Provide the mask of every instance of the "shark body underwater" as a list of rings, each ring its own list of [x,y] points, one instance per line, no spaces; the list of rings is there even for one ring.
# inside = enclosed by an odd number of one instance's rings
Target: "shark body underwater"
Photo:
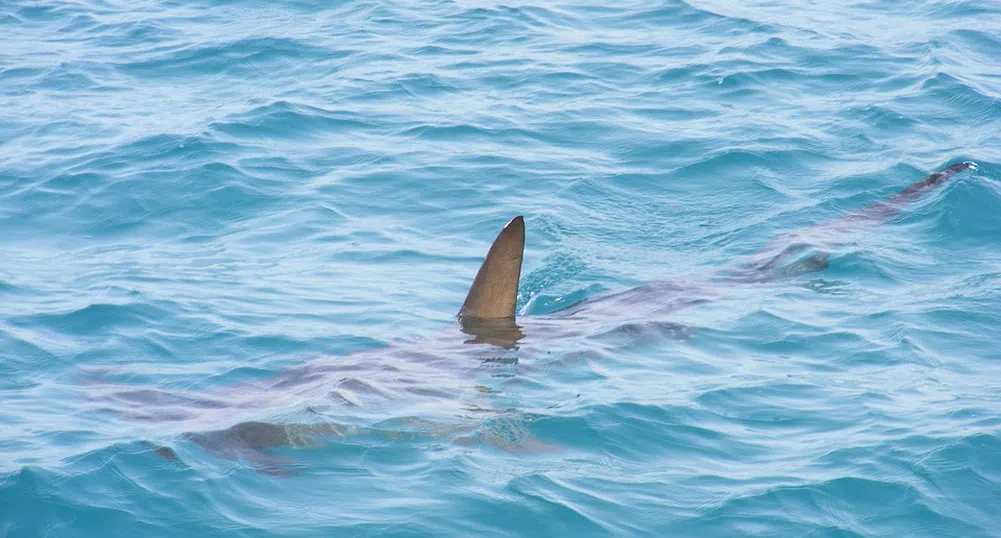
[[[689,334],[690,328],[669,321],[670,313],[715,299],[715,288],[770,282],[828,269],[828,249],[846,241],[846,237],[887,220],[912,202],[964,170],[977,168],[973,162],[960,162],[925,177],[894,196],[822,224],[777,238],[757,253],[715,273],[706,286],[660,282],[595,297],[550,314],[515,318],[526,233],[524,219],[519,215],[506,224],[492,244],[454,321],[434,338],[319,359],[282,372],[271,379],[197,393],[151,389],[123,389],[122,385],[98,383],[110,388],[88,397],[91,401],[115,402],[116,415],[156,426],[158,433],[166,423],[181,429],[179,436],[218,456],[244,461],[263,473],[286,474],[288,459],[278,456],[275,449],[322,446],[325,439],[349,436],[372,436],[394,439],[440,434],[458,440],[505,445],[509,449],[531,449],[531,440],[508,431],[484,440],[483,431],[467,423],[435,424],[420,418],[381,421],[379,407],[406,405],[409,417],[479,415],[493,411],[482,403],[490,391],[470,382],[491,364],[511,364],[524,359],[524,348],[544,348],[551,343],[578,338],[600,338],[611,330],[664,338]],[[173,448],[148,443],[156,453],[173,462],[180,458]],[[285,424],[256,421],[262,411],[294,421]]]

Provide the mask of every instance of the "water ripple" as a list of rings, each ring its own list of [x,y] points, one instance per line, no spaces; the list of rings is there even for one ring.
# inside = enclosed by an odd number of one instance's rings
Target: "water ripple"
[[[454,2],[189,0],[137,5],[85,0],[0,8],[0,253],[0,535],[568,535],[994,536],[1001,486],[997,326],[1001,326],[1001,173],[998,5],[964,0],[902,4],[872,0],[841,10],[806,1],[500,4],[479,0]],[[529,237],[518,303],[523,334],[517,350],[468,345],[450,324],[493,234],[514,215],[525,215]],[[829,226],[841,216],[892,195],[942,165],[967,159],[979,164],[874,228]],[[714,272],[749,256],[783,253],[769,281],[737,285]]]

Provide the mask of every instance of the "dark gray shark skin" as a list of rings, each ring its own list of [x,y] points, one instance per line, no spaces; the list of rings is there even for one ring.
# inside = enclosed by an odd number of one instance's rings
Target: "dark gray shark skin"
[[[325,439],[369,434],[385,438],[437,436],[485,442],[511,449],[528,446],[541,447],[510,421],[504,435],[483,434],[467,423],[433,424],[418,418],[371,426],[336,422],[350,416],[364,424],[367,409],[406,402],[412,417],[420,417],[425,408],[440,416],[443,410],[454,410],[454,416],[504,416],[504,410],[492,410],[469,381],[493,364],[515,363],[545,351],[546,343],[578,338],[604,338],[611,330],[656,339],[689,337],[694,329],[665,320],[673,312],[713,300],[719,293],[717,284],[752,285],[825,270],[830,262],[823,249],[845,241],[852,234],[893,217],[909,203],[975,164],[963,161],[928,176],[890,198],[821,225],[781,237],[752,256],[718,272],[701,285],[660,282],[597,297],[544,316],[529,316],[515,321],[514,309],[525,235],[523,218],[515,217],[496,238],[456,320],[434,338],[341,356],[317,359],[265,381],[194,394],[147,389],[127,391],[116,385],[89,396],[92,401],[114,401],[117,415],[152,424],[174,424],[184,428],[181,437],[221,457],[245,461],[259,471],[279,475],[285,474],[283,461],[274,449],[322,447]],[[239,417],[283,409],[310,421],[274,424]],[[155,447],[156,453],[173,462],[179,458],[171,447]]]
[[[966,170],[975,170],[977,166],[975,162],[967,161],[951,165],[912,184],[899,193],[886,200],[879,201],[859,210],[848,213],[834,220],[791,233],[784,234],[774,239],[756,254],[741,262],[736,274],[727,276],[727,280],[763,281],[775,276],[827,269],[827,256],[824,252],[800,261],[797,267],[786,266],[785,270],[775,273],[782,263],[809,249],[825,249],[844,242],[847,237],[884,222],[900,213],[908,204],[915,201],[922,195],[942,185],[957,174]]]

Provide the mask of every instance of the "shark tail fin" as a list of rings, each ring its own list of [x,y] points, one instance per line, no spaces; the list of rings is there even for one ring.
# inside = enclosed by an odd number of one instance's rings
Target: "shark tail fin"
[[[458,314],[459,318],[469,317],[483,319],[514,318],[516,302],[522,264],[525,239],[525,229],[523,216],[517,216],[505,225],[494,241],[483,263],[475,277],[472,285]]]
[[[969,161],[954,164],[927,176],[923,179],[912,184],[902,191],[886,200],[880,201],[858,211],[845,215],[841,220],[849,220],[859,222],[869,222],[876,223],[892,217],[901,211],[903,207],[919,198],[923,194],[938,187],[957,174],[967,169],[976,170],[978,164]]]
[[[903,191],[899,193],[890,200],[891,203],[904,203],[912,201],[923,193],[932,189],[938,186],[958,173],[968,169],[977,170],[977,164],[971,161],[964,161],[966,162],[957,163],[939,171],[929,175],[922,180],[912,184]]]

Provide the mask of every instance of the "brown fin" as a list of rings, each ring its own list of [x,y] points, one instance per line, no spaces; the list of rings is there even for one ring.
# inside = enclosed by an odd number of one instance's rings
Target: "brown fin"
[[[506,224],[493,243],[471,286],[464,303],[458,314],[459,318],[470,317],[483,319],[514,318],[524,248],[525,234],[524,220],[522,216],[517,216]]]

